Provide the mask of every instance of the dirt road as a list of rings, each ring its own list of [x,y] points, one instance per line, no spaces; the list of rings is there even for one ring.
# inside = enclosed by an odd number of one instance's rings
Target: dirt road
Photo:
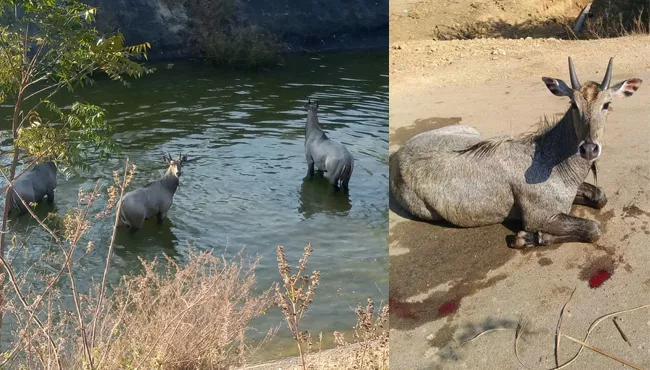
[[[599,220],[606,229],[602,238],[596,245],[572,243],[523,251],[507,249],[505,236],[514,232],[501,225],[472,229],[452,229],[410,220],[395,205],[391,205],[390,223],[391,369],[524,369],[549,369],[555,366],[555,333],[561,309],[575,290],[562,321],[562,332],[581,341],[592,322],[602,315],[650,303],[650,71],[650,36],[638,36],[610,40],[566,41],[551,39],[436,41],[393,41],[391,48],[390,125],[391,153],[416,133],[450,124],[466,124],[476,127],[486,136],[518,133],[528,130],[544,116],[551,117],[561,114],[568,108],[568,99],[552,96],[541,80],[542,75],[568,80],[567,56],[572,55],[580,81],[601,81],[609,56],[615,56],[613,83],[629,77],[641,77],[645,82],[632,98],[614,100],[605,133],[602,155],[599,160],[599,184],[605,191],[610,202],[600,212],[577,206],[573,214]],[[625,342],[611,319],[606,319],[593,330],[587,342],[644,368],[650,367],[650,309],[619,314],[618,324],[630,343]],[[569,369],[620,369],[622,365],[586,348]],[[564,364],[580,347],[564,338],[560,343],[559,362]],[[520,363],[514,353],[515,329],[521,321],[526,323],[517,344]],[[486,329],[507,328],[489,332],[464,345],[460,345]]]

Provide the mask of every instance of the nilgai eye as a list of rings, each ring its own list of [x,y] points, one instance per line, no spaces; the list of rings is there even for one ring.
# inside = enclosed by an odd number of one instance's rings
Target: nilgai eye
[[[606,102],[603,106],[603,110],[608,110],[610,103],[611,102]]]

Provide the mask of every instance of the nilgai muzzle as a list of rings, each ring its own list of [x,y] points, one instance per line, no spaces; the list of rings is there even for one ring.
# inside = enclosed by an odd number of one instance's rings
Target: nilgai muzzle
[[[168,211],[172,205],[174,194],[179,184],[179,178],[181,175],[182,164],[187,161],[187,154],[181,156],[180,154],[178,159],[174,159],[170,156],[163,156],[164,161],[168,163],[169,167],[161,179],[153,182],[142,188],[127,193],[122,200],[118,226],[126,226],[130,227],[134,230],[140,229],[145,220],[156,216],[159,224],[167,217]]]
[[[603,81],[580,83],[569,57],[570,88],[563,80],[546,77],[541,78],[553,95],[569,97],[572,105],[558,122],[546,125],[536,132],[515,138],[500,138],[484,139],[476,129],[462,125],[445,127],[416,135],[392,155],[389,161],[390,171],[390,191],[401,206],[413,215],[424,220],[448,222],[461,227],[472,227],[498,223],[508,220],[521,220],[524,228],[509,240],[508,246],[518,248],[568,242],[595,242],[601,235],[600,223],[594,221],[569,215],[572,204],[580,204],[600,209],[608,202],[602,189],[584,181],[603,149],[602,140],[609,106],[614,97],[631,97],[643,81],[637,78],[627,79],[610,87],[613,58],[609,62]]]
[[[305,131],[305,139],[304,148],[308,167],[307,178],[311,180],[316,170],[327,173],[327,177],[335,192],[341,186],[346,194],[349,190],[349,182],[353,171],[354,163],[354,159],[347,149],[342,144],[333,141],[328,138],[318,120],[317,113],[319,107],[318,102],[312,103],[310,99],[304,106],[308,113]]]
[[[53,203],[54,199],[54,190],[57,185],[57,167],[55,163],[51,161],[47,161],[36,165],[17,179],[14,183],[13,187],[9,192],[11,205],[10,214],[14,208],[18,208],[20,214],[26,213],[27,209],[21,201],[18,195],[24,200],[27,205],[31,203],[39,203],[47,194],[47,199],[49,203]]]

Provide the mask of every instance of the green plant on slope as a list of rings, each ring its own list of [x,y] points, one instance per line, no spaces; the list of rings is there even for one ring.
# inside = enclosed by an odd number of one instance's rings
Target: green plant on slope
[[[190,20],[191,31],[190,39],[201,51],[206,60],[220,66],[255,68],[277,63],[280,59],[280,55],[285,46],[281,40],[276,36],[256,25],[247,23],[241,15],[242,0],[164,0],[171,8],[182,6],[185,10]]]

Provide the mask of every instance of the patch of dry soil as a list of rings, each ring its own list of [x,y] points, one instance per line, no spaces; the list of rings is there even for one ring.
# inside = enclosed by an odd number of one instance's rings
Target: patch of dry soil
[[[491,81],[501,81],[511,84],[524,77],[535,76],[541,81],[542,75],[568,79],[567,55],[573,57],[578,75],[592,75],[601,76],[605,71],[608,56],[615,56],[615,71],[650,71],[650,38],[646,35],[609,39],[571,41],[552,38],[537,39],[533,38],[521,39],[486,39],[435,41],[422,40],[403,42],[392,42],[390,49],[390,92],[393,96],[403,85],[412,90],[414,85],[432,87],[476,85]],[[597,57],[598,63],[591,62]]]
[[[472,38],[478,35],[486,36],[519,37],[533,36],[542,37],[556,36],[565,32],[564,23],[573,21],[590,0],[427,0],[423,1],[405,0],[390,0],[390,36],[391,42],[446,38]]]

